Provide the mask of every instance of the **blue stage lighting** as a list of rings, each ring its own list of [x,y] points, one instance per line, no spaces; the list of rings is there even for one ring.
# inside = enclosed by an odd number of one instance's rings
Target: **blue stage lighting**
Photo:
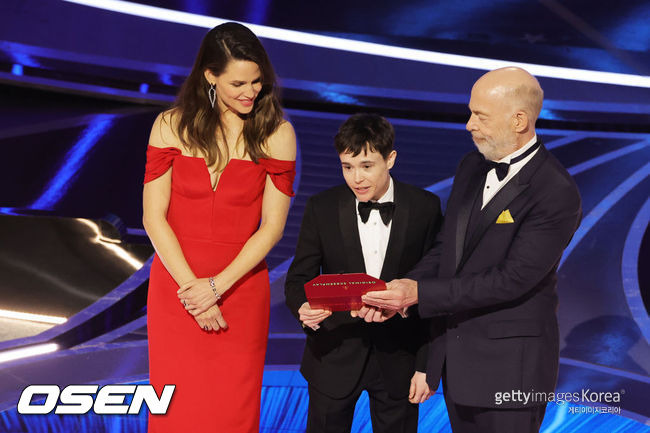
[[[41,64],[31,55],[21,52],[17,51],[13,51],[8,54],[12,57],[14,62],[20,65],[25,66],[37,68],[41,68]]]
[[[23,74],[23,66],[19,64],[13,64],[12,67],[11,72],[13,75],[22,76]]]
[[[95,117],[81,134],[79,140],[67,153],[62,164],[39,198],[28,207],[32,209],[51,209],[61,200],[72,183],[74,178],[82,167],[91,149],[108,130],[112,125],[115,115],[101,114]]]
[[[361,105],[365,105],[355,98],[349,95],[331,91],[323,91],[325,92],[320,92],[320,96],[329,102],[345,104]]]
[[[175,83],[173,83],[171,74],[167,73],[162,73],[159,75],[159,79],[163,84],[168,85],[172,85]]]
[[[269,5],[269,0],[250,0],[248,9],[247,20],[252,23],[257,24],[264,24],[268,11]]]
[[[489,70],[509,66],[520,66],[536,76],[637,87],[650,88],[650,77],[642,75],[626,74],[507,61],[487,58],[467,56],[408,48],[335,37],[248,23],[244,23],[259,37],[312,46],[413,61],[483,70]],[[146,5],[123,0],[63,0],[68,2],[141,17],[205,28],[211,28],[229,20]]]
[[[595,206],[589,214],[584,217],[579,228],[574,235],[571,242],[565,251],[559,265],[560,268],[578,244],[598,221],[629,192],[650,175],[650,163],[648,163],[636,171],[622,183],[614,188],[608,195]]]

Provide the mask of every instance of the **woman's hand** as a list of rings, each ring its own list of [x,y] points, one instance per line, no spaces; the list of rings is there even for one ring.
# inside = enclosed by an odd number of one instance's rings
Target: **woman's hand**
[[[200,278],[192,280],[182,285],[177,292],[180,301],[188,312],[195,316],[204,312],[209,308],[217,303],[218,299],[227,289],[219,280],[218,276],[213,278],[214,286],[214,290],[210,283],[209,278]],[[215,296],[215,290],[218,295],[220,296]]]
[[[413,376],[411,380],[409,395],[409,401],[414,404],[418,404],[424,402],[433,394],[428,385],[426,381],[426,373],[416,371]]]
[[[207,309],[206,311],[195,316],[195,319],[200,327],[206,332],[224,330],[228,328],[227,322],[225,320],[218,306],[215,304]]]

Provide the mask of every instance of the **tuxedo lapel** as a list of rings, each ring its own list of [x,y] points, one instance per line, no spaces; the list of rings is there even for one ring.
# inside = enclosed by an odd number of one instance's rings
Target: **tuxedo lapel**
[[[394,181],[394,200],[395,208],[392,221],[391,230],[381,273],[380,278],[385,281],[394,279],[398,274],[400,262],[404,248],[409,219],[410,203],[405,190],[399,182]]]
[[[481,213],[480,219],[473,232],[466,235],[470,236],[467,246],[457,267],[457,271],[462,267],[489,227],[496,223],[497,218],[515,198],[528,188],[530,179],[547,157],[547,150],[541,145],[536,154],[491,200]]]
[[[482,237],[487,229],[496,222],[497,218],[510,202],[527,188],[528,184],[521,185],[517,181],[517,175],[502,188],[488,204],[481,213],[480,218],[475,230],[471,233],[465,252],[457,268],[457,270],[463,265]]]
[[[479,167],[474,167],[474,174],[468,177],[469,181],[465,184],[462,198],[459,206],[456,220],[455,249],[455,269],[457,270],[464,254],[465,238],[467,234],[467,230],[470,217],[474,203],[477,198],[483,184],[483,182],[478,181],[481,177]]]
[[[354,194],[350,190],[346,190],[340,197],[339,202],[339,225],[341,229],[341,235],[343,242],[343,249],[341,253],[345,255],[348,268],[346,272],[365,272],[365,262],[364,262],[357,221],[357,211],[355,208],[356,202]]]

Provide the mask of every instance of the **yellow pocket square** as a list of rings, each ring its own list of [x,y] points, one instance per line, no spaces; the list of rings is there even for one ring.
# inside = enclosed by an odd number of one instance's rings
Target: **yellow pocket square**
[[[496,224],[505,224],[514,223],[514,220],[508,208],[501,213],[497,219]]]

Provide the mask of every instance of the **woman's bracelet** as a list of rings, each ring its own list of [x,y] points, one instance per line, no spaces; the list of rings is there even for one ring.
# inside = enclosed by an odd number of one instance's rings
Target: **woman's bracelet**
[[[212,290],[216,298],[217,304],[221,298],[221,296],[217,291],[214,281],[214,276],[210,276],[208,280]]]

